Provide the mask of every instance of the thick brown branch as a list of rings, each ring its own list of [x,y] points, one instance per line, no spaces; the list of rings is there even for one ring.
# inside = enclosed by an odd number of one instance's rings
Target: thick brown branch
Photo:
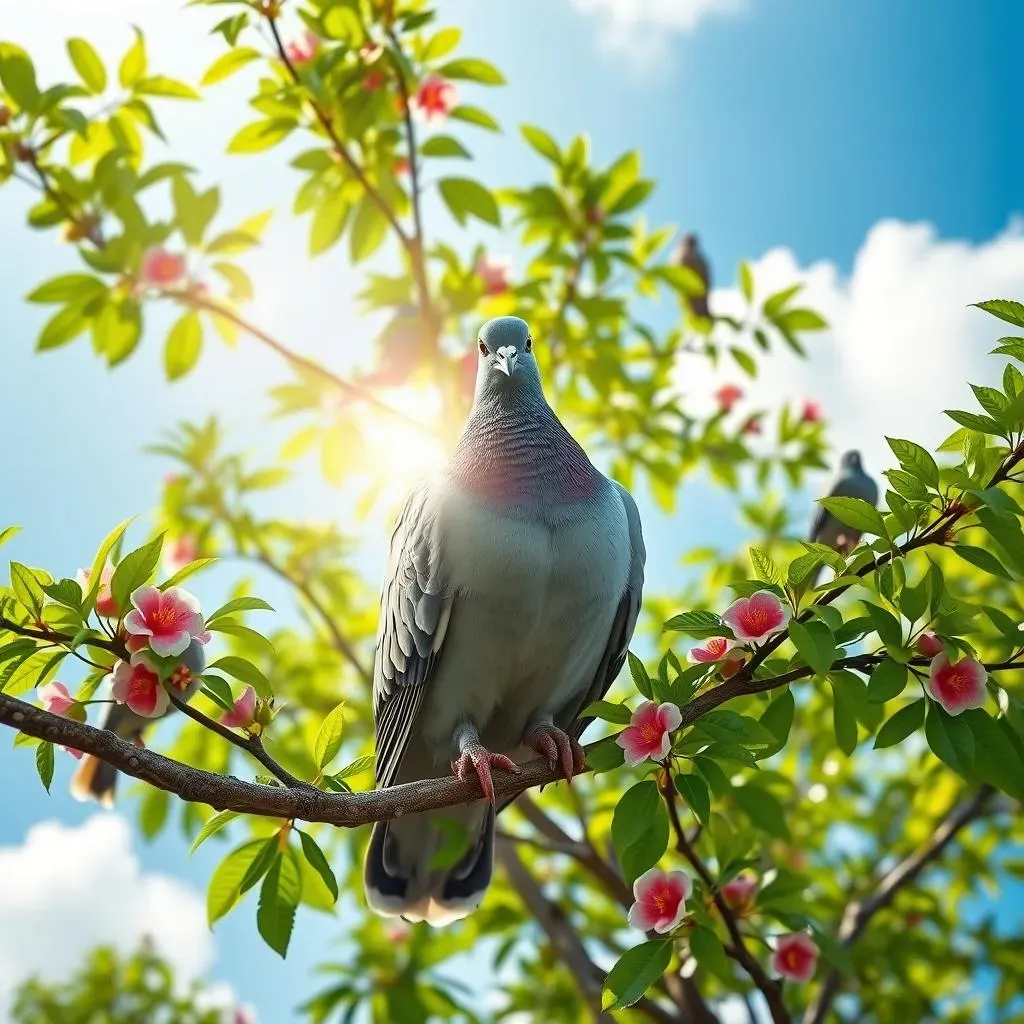
[[[937,826],[923,845],[900,862],[879,881],[869,896],[861,900],[852,900],[845,909],[837,937],[841,945],[848,947],[858,940],[874,915],[891,903],[899,891],[913,883],[926,866],[937,859],[963,828],[983,815],[996,790],[988,785],[981,787],[973,796],[954,807]],[[832,969],[826,977],[817,995],[808,1008],[803,1019],[804,1024],[823,1024],[839,988],[841,977],[838,970]]]
[[[665,802],[676,841],[676,849],[692,866],[710,894],[731,938],[731,953],[764,996],[775,1024],[789,1024],[791,1016],[782,997],[781,985],[767,975],[759,962],[748,949],[735,916],[723,897],[711,873],[687,838],[679,816],[674,785],[668,772],[662,772],[659,781],[659,787]]]

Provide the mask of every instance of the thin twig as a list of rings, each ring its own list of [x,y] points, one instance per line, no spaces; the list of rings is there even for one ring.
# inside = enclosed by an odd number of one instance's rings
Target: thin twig
[[[973,796],[954,807],[936,826],[925,843],[901,861],[879,881],[868,897],[851,901],[844,911],[837,938],[842,946],[849,947],[861,936],[873,916],[891,903],[899,891],[913,883],[928,864],[935,861],[963,828],[983,815],[996,790],[985,784]],[[841,979],[839,971],[833,968],[826,977],[817,995],[808,1008],[803,1019],[804,1024],[822,1024],[838,992]]]

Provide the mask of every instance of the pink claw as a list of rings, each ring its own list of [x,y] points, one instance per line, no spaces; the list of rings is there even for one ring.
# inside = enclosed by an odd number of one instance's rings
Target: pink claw
[[[528,731],[523,738],[525,743],[549,761],[553,768],[559,763],[566,780],[571,781],[574,775],[583,769],[585,756],[580,744],[561,729],[549,724],[541,724]]]
[[[465,748],[459,758],[451,762],[452,772],[463,782],[474,772],[479,781],[483,796],[493,803],[495,799],[494,787],[491,772],[492,767],[517,775],[520,771],[519,766],[507,756],[490,752],[480,744],[474,744]]]

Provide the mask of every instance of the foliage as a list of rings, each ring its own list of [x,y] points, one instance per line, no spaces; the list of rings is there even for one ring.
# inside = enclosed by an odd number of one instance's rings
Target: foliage
[[[606,975],[604,1003],[620,1021],[710,1019],[725,999],[754,993],[775,1019],[842,1019],[975,1021],[985,1000],[1005,1008],[1022,985],[1021,964],[989,920],[966,917],[963,902],[1007,881],[1002,849],[1020,838],[1019,818],[1005,812],[1024,797],[1021,632],[1023,592],[1024,338],[1002,338],[994,352],[1007,358],[1001,388],[973,388],[982,411],[950,411],[957,428],[935,456],[908,439],[889,441],[896,460],[880,510],[853,499],[828,499],[828,511],[866,537],[848,557],[798,539],[795,492],[828,451],[822,423],[787,409],[701,412],[701,396],[681,395],[676,375],[700,360],[751,376],[783,346],[800,354],[823,320],[797,304],[798,285],[763,297],[746,262],[737,271],[744,316],[695,316],[690,307],[705,285],[667,251],[675,229],[650,226],[640,212],[654,187],[635,152],[598,167],[582,134],[563,144],[529,123],[519,133],[546,166],[543,182],[490,187],[460,170],[499,125],[481,103],[503,76],[482,58],[459,55],[460,34],[422,1],[308,0],[289,24],[276,0],[195,0],[210,9],[226,47],[200,87],[248,73],[256,116],[227,142],[238,157],[290,144],[305,146],[289,161],[300,177],[292,211],[309,222],[310,256],[367,265],[361,305],[381,322],[371,365],[346,378],[292,350],[241,312],[255,291],[243,258],[260,241],[270,210],[232,226],[219,223],[220,192],[184,163],[150,160],[159,100],[196,100],[195,89],[149,69],[140,34],[117,69],[118,94],[108,101],[110,74],[86,40],[68,43],[78,82],[41,85],[25,51],[0,43],[0,179],[36,189],[29,227],[59,230],[82,264],[37,286],[28,301],[54,307],[36,347],[57,350],[88,333],[95,354],[115,368],[153,338],[147,322],[153,302],[172,302],[180,314],[163,341],[168,379],[201,372],[209,333],[273,348],[289,371],[271,395],[275,412],[296,427],[279,458],[256,464],[234,452],[216,420],[182,426],[152,450],[174,462],[149,541],[132,548],[125,522],[99,546],[84,584],[16,563],[0,596],[0,692],[19,698],[77,662],[85,666],[68,719],[83,718],[115,659],[126,658],[124,619],[136,587],[177,585],[218,558],[285,581],[296,595],[301,620],[274,619],[243,578],[205,622],[215,636],[192,717],[163,752],[208,772],[299,778],[336,794],[371,786],[370,672],[377,594],[357,569],[359,529],[271,516],[275,492],[288,493],[290,466],[315,451],[326,482],[341,487],[362,520],[387,511],[381,467],[359,453],[383,423],[396,448],[425,435],[449,448],[471,401],[475,325],[484,317],[514,312],[531,321],[552,405],[614,477],[671,511],[696,470],[733,493],[752,544],[740,554],[693,548],[677,593],[645,596],[647,634],[607,701],[589,710],[618,733],[644,697],[683,709],[667,762],[627,768],[614,742],[591,746],[587,779],[528,795],[503,817],[498,856],[505,868],[475,916],[441,933],[368,918],[356,896],[366,828],[347,831],[173,803],[158,789],[141,798],[140,823],[153,836],[176,814],[194,841],[226,844],[207,896],[211,925],[248,899],[260,934],[282,956],[308,910],[332,914],[343,898],[359,907],[325,987],[303,1004],[310,1021],[485,1021],[522,1011],[541,1021],[589,1019]],[[787,630],[735,653],[744,663],[685,664],[688,645],[733,634],[720,613],[759,590],[775,595],[792,616]],[[653,866],[688,871],[696,887],[681,923],[665,938],[627,930],[631,882]],[[950,716],[926,688],[934,667],[917,645],[927,631],[954,661],[962,655],[988,666],[985,706]],[[811,933],[822,957],[815,981],[780,985],[772,975],[770,946],[791,932]],[[503,281],[462,226],[501,226],[504,246],[517,240],[521,271]],[[207,731],[246,684],[260,695],[255,723],[216,742]],[[469,949],[502,980],[494,1016],[457,976]],[[931,874],[932,840],[952,819],[957,853]],[[750,905],[730,907],[724,886],[744,873],[759,881]],[[1024,306],[999,299],[981,307],[1023,329]],[[438,413],[434,427],[400,407],[411,389]],[[452,218],[425,224],[423,194],[433,188]],[[874,908],[857,935],[844,930],[851,899]],[[887,869],[919,858],[923,868],[887,892]],[[102,571],[109,563],[115,615],[98,612]],[[49,786],[54,752],[45,741],[35,763]],[[996,971],[995,991],[985,996],[973,981],[985,967]],[[189,552],[172,574],[159,566],[172,546]],[[157,667],[170,686],[180,668],[176,656]],[[474,103],[461,103],[439,81],[463,86]],[[756,440],[771,421],[771,445]]]

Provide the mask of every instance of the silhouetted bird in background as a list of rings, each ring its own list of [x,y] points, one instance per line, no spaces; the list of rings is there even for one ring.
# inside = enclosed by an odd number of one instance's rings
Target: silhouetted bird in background
[[[688,308],[693,316],[703,318],[710,318],[709,297],[711,286],[710,267],[701,249],[697,235],[688,232],[683,237],[673,257],[673,264],[689,268],[698,276],[705,286],[704,295],[687,295],[685,299]]]
[[[849,450],[842,455],[837,476],[827,496],[832,497],[837,496],[859,498],[875,506],[879,495],[876,481],[864,471],[859,451]],[[809,539],[813,542],[824,544],[844,555],[848,554],[860,540],[861,532],[840,522],[822,506],[818,507],[811,526]],[[820,567],[815,579],[819,578],[824,567]]]

